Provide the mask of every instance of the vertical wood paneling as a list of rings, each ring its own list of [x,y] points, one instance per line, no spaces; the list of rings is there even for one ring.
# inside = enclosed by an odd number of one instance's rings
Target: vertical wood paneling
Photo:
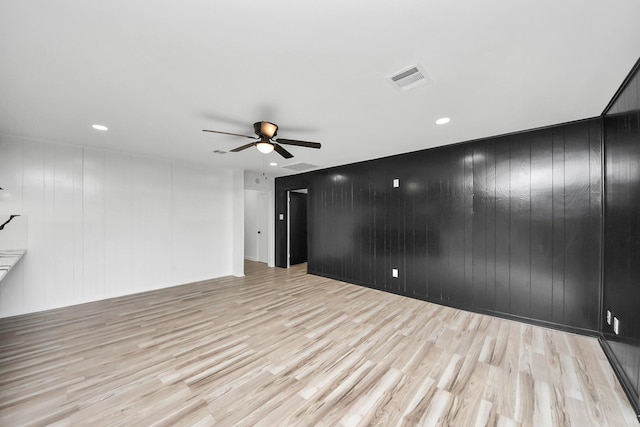
[[[132,250],[133,216],[132,218],[133,196],[131,185],[133,170],[132,159],[122,154],[116,153],[105,153],[105,180],[104,184],[105,210],[105,236],[109,236],[105,240],[105,284],[107,289],[113,290],[118,293],[124,293],[133,287],[132,278],[132,269],[133,265]],[[119,266],[114,269],[110,266]]]
[[[511,255],[511,215],[510,210],[511,206],[510,202],[511,186],[510,176],[511,164],[511,147],[508,140],[502,139],[496,143],[496,192],[495,213],[496,235],[495,266],[495,310],[499,312],[508,313],[511,305],[510,298],[510,289],[511,277],[510,273]]]
[[[22,189],[24,177],[22,170],[24,156],[22,144],[7,138],[0,138],[0,175],[0,185],[4,190],[0,191],[0,220],[2,224],[13,214],[24,214],[23,207],[24,202]],[[22,284],[24,280],[24,264],[26,257],[8,273],[0,284],[0,310],[5,310],[17,305],[23,305],[25,296]],[[0,248],[11,249],[6,246],[11,244],[11,239],[4,241],[2,231],[0,231]],[[7,227],[11,226],[11,222]]]
[[[51,193],[48,199],[51,203],[52,218],[48,218],[51,222],[52,241],[56,243],[52,247],[53,277],[53,285],[50,299],[58,304],[82,297],[81,283],[75,283],[82,278],[82,198],[82,149],[78,147],[56,145],[52,156],[53,162],[52,166],[53,176]]]
[[[510,184],[509,195],[509,234],[510,238],[509,245],[510,250],[509,257],[509,295],[510,299],[509,312],[518,314],[525,317],[531,317],[530,310],[531,291],[530,287],[531,275],[531,175],[530,167],[531,161],[531,155],[528,135],[524,135],[518,142],[512,136],[510,143],[509,180]]]
[[[586,227],[591,230],[598,230],[598,233],[591,232],[587,234],[589,240],[588,245],[601,244],[604,238],[603,233],[603,193],[604,177],[602,168],[603,162],[603,128],[602,121],[592,121],[589,130],[590,149],[589,160],[590,168],[589,172],[590,186],[590,202],[589,222]],[[603,255],[601,251],[599,252],[589,252],[590,257],[587,263],[586,269],[588,277],[602,276],[602,267]],[[600,305],[596,314],[602,321],[602,308]],[[600,292],[602,292],[602,283],[600,283]]]
[[[406,293],[404,283],[406,279],[406,271],[404,267],[404,257],[405,253],[404,240],[404,226],[405,218],[403,210],[402,187],[406,186],[405,175],[397,163],[390,159],[392,163],[389,168],[385,168],[385,181],[386,195],[388,199],[385,205],[385,217],[387,222],[386,243],[386,248],[385,253],[388,260],[386,271],[384,273],[387,279],[387,289],[396,293]],[[393,278],[391,274],[392,269],[399,269],[399,278]],[[394,187],[393,183],[395,179],[399,180],[400,187]]]
[[[43,209],[41,218],[43,222],[43,239],[41,243],[44,247],[43,257],[41,261],[41,265],[46,273],[43,280],[45,299],[46,302],[52,301],[56,304],[58,301],[56,295],[57,290],[55,281],[56,275],[55,253],[57,249],[55,240],[56,232],[55,197],[55,162],[57,145],[42,144],[43,168]]]
[[[543,319],[553,319],[553,221],[548,220],[553,218],[553,154],[552,131],[544,131],[532,136],[531,143],[531,231],[531,313],[538,313]]]
[[[233,185],[235,178],[230,170],[215,170],[178,163],[47,142],[0,136],[0,177],[3,187],[10,188],[0,200],[0,212],[7,210],[24,215],[27,219],[27,254],[0,285],[0,317],[62,306],[231,274],[233,238],[230,224],[234,223]]]
[[[472,218],[473,222],[472,227],[472,254],[471,258],[472,264],[472,303],[474,307],[487,307],[488,303],[487,295],[488,291],[487,275],[489,266],[488,236],[490,232],[488,228],[489,218],[489,212],[488,201],[490,196],[488,189],[488,180],[489,168],[486,157],[487,143],[481,143],[473,148],[472,160],[473,180],[473,200],[472,205],[473,213]]]
[[[277,178],[276,186],[283,190],[304,179],[318,192],[329,195],[321,205],[314,203],[309,217],[320,220],[312,226],[315,251],[308,262],[310,272],[427,300],[546,322],[561,326],[596,331],[598,326],[600,228],[600,177],[597,173],[601,159],[598,144],[600,123],[597,119],[397,156],[289,177]],[[369,227],[370,254],[359,241],[362,227]],[[362,264],[372,266],[372,279],[352,273]],[[349,190],[345,193],[345,185],[326,176],[349,176]],[[391,277],[391,268],[399,268],[399,280]],[[400,188],[393,188],[392,181],[400,178]],[[359,222],[360,218],[369,218],[367,226]],[[323,218],[331,218],[329,225]]]
[[[85,149],[84,156],[83,181],[83,274],[82,281],[85,295],[104,295],[106,291],[105,282],[105,252],[106,248],[105,241],[106,237],[105,222],[105,153],[101,151]]]
[[[84,219],[83,200],[83,175],[84,163],[83,150],[74,150],[73,163],[73,243],[74,250],[73,255],[74,264],[73,277],[73,299],[83,299],[85,295],[83,279],[84,273],[83,254],[84,250],[83,223]]]
[[[317,246],[325,240],[315,238],[321,219],[316,216],[316,212],[319,212],[322,201],[322,191],[319,191],[309,188],[308,196],[309,206],[307,221],[308,241],[308,259],[314,259],[316,263],[322,264],[322,249]],[[278,220],[276,216],[276,223]]]
[[[374,201],[374,196],[375,180],[374,175],[375,171],[365,167],[359,167],[360,185],[354,183],[354,186],[360,190],[360,195],[361,203],[354,212],[356,216],[357,225],[362,231],[362,248],[360,261],[361,267],[361,274],[359,279],[359,283],[369,284],[373,283],[374,278],[375,242],[374,238],[375,232],[375,223],[374,210],[369,208]]]
[[[592,229],[590,219],[591,210],[590,197],[590,144],[588,127],[574,125],[567,128],[565,135],[565,229],[565,317],[573,319],[580,326],[586,328],[597,323],[598,305],[590,304],[589,298],[599,293],[599,283],[590,280],[587,263],[591,256],[572,249],[586,247],[593,243],[589,236],[601,234],[599,228]]]
[[[24,150],[22,141],[0,135],[0,152],[3,154],[0,157],[0,177],[1,181],[0,186],[4,189],[0,193],[0,214],[4,215],[11,213],[21,212],[23,203],[22,185],[25,178],[23,172]]]
[[[405,217],[405,223],[403,231],[405,244],[403,275],[404,284],[407,294],[425,298],[427,294],[427,283],[429,279],[429,272],[427,266],[427,223],[428,215],[426,207],[427,186],[425,173],[418,163],[423,160],[423,156],[416,156],[416,160],[412,161],[411,167],[405,169],[403,176],[404,184],[400,188],[402,200],[401,212]]]
[[[449,276],[445,290],[445,301],[453,302],[460,301],[465,299],[465,248],[465,208],[464,204],[465,200],[464,148],[460,146],[454,146],[449,150],[449,159],[450,165],[448,175],[449,184],[447,202],[451,220],[450,227],[448,230],[448,235],[447,266],[446,270]]]
[[[374,184],[373,204],[371,208],[374,212],[374,260],[375,278],[372,284],[377,289],[385,289],[387,284],[389,263],[387,253],[387,239],[388,227],[386,215],[386,209],[388,190],[389,185],[385,175],[376,170],[373,180]]]
[[[361,176],[362,172],[360,169],[354,168],[352,179],[350,183],[350,190],[352,194],[351,214],[351,218],[353,230],[353,238],[354,250],[352,254],[353,260],[353,282],[360,283],[370,283],[368,278],[364,278],[366,269],[365,265],[369,255],[369,250],[368,245],[369,237],[367,231],[370,224],[370,219],[361,217],[362,212],[367,212],[363,207],[368,205],[367,195],[368,193],[368,186],[358,187],[353,185],[353,180],[357,176],[359,180],[363,180]]]
[[[473,287],[473,239],[474,235],[473,230],[474,212],[473,207],[474,175],[473,148],[471,144],[466,144],[462,146],[464,150],[462,154],[463,158],[463,192],[464,244],[464,251],[463,255],[464,263],[464,284],[463,291],[464,299],[469,302],[473,301],[474,290]]]
[[[552,160],[553,164],[552,171],[552,252],[553,259],[552,272],[552,315],[551,320],[556,323],[562,323],[565,315],[564,309],[565,301],[565,260],[566,256],[565,247],[565,225],[566,221],[565,210],[565,160],[564,127],[553,128],[552,139],[553,148],[552,155]]]
[[[131,269],[131,281],[137,289],[149,289],[159,286],[166,286],[169,282],[171,267],[171,237],[169,233],[161,233],[157,230],[171,230],[171,163],[167,161],[159,161],[140,158],[136,158],[130,187],[132,192],[131,216],[133,227],[131,237],[131,255],[133,262]]]
[[[487,213],[484,228],[481,222],[479,226],[484,232],[486,236],[486,249],[485,253],[486,261],[486,299],[483,307],[489,310],[495,310],[497,297],[496,284],[496,271],[497,259],[496,244],[498,231],[503,229],[498,227],[496,216],[497,190],[496,169],[496,143],[489,141],[486,144],[484,168],[486,171],[486,209]],[[484,164],[480,163],[481,168]]]
[[[446,149],[434,149],[430,166],[423,168],[427,171],[426,188],[429,195],[425,204],[425,209],[427,213],[427,232],[426,236],[427,252],[427,262],[426,293],[427,297],[436,300],[442,299],[444,285],[447,275],[445,260],[444,233],[447,226],[448,217],[445,207],[447,174],[448,164],[445,160]]]
[[[603,320],[607,309],[619,319],[620,325],[619,335],[614,333],[613,326],[603,322],[602,330],[608,347],[612,354],[612,360],[628,393],[632,398],[636,411],[640,411],[640,312],[637,307],[640,296],[640,218],[638,214],[640,210],[640,61],[604,116],[605,187],[604,224],[605,240],[603,266]],[[592,149],[592,156],[597,154]]]
[[[354,245],[355,244],[354,237],[355,233],[353,221],[353,212],[352,214],[353,202],[352,181],[353,177],[349,174],[344,176],[338,187],[338,197],[336,225],[342,237],[342,243],[340,248],[342,255],[340,258],[340,267],[341,271],[340,275],[350,281],[353,281],[353,254],[355,250]]]
[[[47,157],[44,145],[40,142],[28,141],[20,141],[19,145],[23,145],[24,155],[24,163],[14,164],[13,167],[22,170],[24,179],[22,188],[23,200],[22,212],[28,216],[27,248],[28,252],[21,262],[24,268],[24,280],[18,285],[24,289],[24,303],[18,307],[22,307],[30,305],[34,307],[43,307],[49,299],[46,290],[52,277],[50,258],[45,237],[46,226],[45,217],[45,181],[44,177],[45,165]],[[3,308],[2,312],[11,312],[16,306]],[[3,280],[2,286],[6,285]]]
[[[172,167],[172,179],[171,268],[171,283],[183,283],[230,274],[231,254],[227,247],[232,246],[232,231],[229,224],[233,224],[231,171],[209,169],[174,163]],[[225,246],[225,241],[230,246]]]
[[[328,182],[331,178],[325,175],[323,185],[320,186],[322,195],[321,200],[320,209],[318,212],[321,219],[321,227],[318,231],[318,236],[325,232],[332,229],[333,220],[331,207],[332,205],[332,200],[333,188]],[[319,254],[322,259],[322,265],[323,271],[327,271],[329,274],[333,274],[332,268],[334,268],[334,264],[331,258],[333,249],[331,245],[334,243],[329,239],[320,239],[322,243]],[[284,210],[286,210],[286,204]]]

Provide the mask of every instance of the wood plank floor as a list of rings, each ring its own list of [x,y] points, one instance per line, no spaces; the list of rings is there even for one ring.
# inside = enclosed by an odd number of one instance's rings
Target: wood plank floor
[[[247,277],[220,279],[13,318],[0,319],[0,426],[79,425],[174,426],[178,425],[347,426],[370,425],[479,426],[637,426],[636,417],[595,339],[461,311],[306,274],[304,264],[285,271],[247,262]]]

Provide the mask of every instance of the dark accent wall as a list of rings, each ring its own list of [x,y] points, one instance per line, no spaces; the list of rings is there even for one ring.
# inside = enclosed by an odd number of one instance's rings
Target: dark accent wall
[[[640,191],[640,72],[637,65],[606,112],[604,118],[605,164],[605,217],[604,228],[605,244],[603,292],[603,309],[611,311],[612,315],[619,319],[619,335],[614,334],[613,326],[604,321],[602,331],[606,342],[605,349],[637,411],[640,407],[639,395],[640,389]]]
[[[276,220],[275,229],[275,265],[279,267],[287,268],[287,214],[287,192],[293,190],[306,189],[308,186],[308,174],[299,174],[281,178],[276,178],[275,183],[275,216]]]
[[[309,206],[309,225],[308,272],[315,274],[452,306],[593,333],[598,330],[600,314],[600,264],[602,204],[601,183],[601,119],[592,119],[574,123],[438,148],[276,179],[276,216],[286,212],[286,189],[308,188]],[[286,221],[277,221],[276,266],[286,266]],[[399,269],[399,278],[393,278],[390,271]],[[399,188],[393,188],[393,179],[399,179]]]

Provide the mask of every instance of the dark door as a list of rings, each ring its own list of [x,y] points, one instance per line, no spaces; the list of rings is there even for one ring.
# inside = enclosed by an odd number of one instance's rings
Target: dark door
[[[290,240],[289,245],[290,257],[289,264],[293,265],[307,262],[307,194],[294,192],[290,192],[290,197],[289,212]]]

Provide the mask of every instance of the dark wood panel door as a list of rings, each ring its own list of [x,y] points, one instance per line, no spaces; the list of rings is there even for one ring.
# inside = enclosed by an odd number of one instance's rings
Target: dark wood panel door
[[[289,237],[290,265],[294,265],[307,262],[307,194],[295,192],[291,192],[289,206],[289,222],[290,232]]]

